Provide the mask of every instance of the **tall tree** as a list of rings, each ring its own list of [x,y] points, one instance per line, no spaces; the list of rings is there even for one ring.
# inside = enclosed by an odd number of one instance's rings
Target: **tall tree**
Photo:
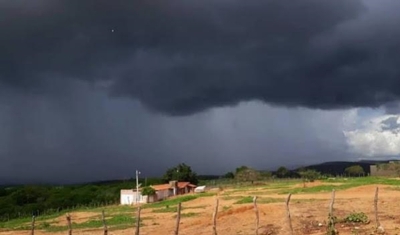
[[[235,176],[233,172],[228,172],[222,177],[228,179],[233,179],[234,177]]]
[[[242,171],[249,169],[249,167],[242,165],[244,166],[241,166],[237,168],[236,169],[235,174],[236,174]]]
[[[288,177],[289,171],[286,167],[282,166],[278,168],[276,172],[276,173],[279,178],[283,178]]]
[[[163,178],[165,182],[168,182],[173,180],[180,181],[185,181],[189,182],[193,184],[197,184],[198,183],[198,179],[197,174],[193,171],[192,171],[191,167],[185,164],[186,163],[182,163],[178,165],[167,170]]]
[[[321,176],[320,172],[317,171],[312,169],[308,169],[300,171],[299,170],[299,174],[305,183],[307,181],[311,182],[315,181],[315,180],[320,178]]]
[[[353,176],[360,176],[365,174],[364,169],[359,165],[355,165],[348,167],[345,169],[345,173],[348,175]]]
[[[251,181],[251,183],[252,183],[257,180],[261,179],[261,173],[258,171],[254,169],[247,167],[243,168],[240,169],[242,170],[237,171],[237,173],[235,175],[235,179],[239,181]]]

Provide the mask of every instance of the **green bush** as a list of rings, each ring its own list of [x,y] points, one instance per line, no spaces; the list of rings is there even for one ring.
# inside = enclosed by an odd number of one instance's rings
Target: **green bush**
[[[148,196],[155,195],[156,193],[155,189],[149,186],[147,186],[143,188],[142,191],[142,195],[146,195]]]
[[[358,213],[354,212],[348,215],[348,216],[344,218],[344,222],[349,223],[367,223],[369,222],[369,218],[368,217],[365,213],[361,212]]]

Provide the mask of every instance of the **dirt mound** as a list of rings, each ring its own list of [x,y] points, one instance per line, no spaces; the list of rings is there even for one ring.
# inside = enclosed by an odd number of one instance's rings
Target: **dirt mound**
[[[258,231],[260,235],[276,235],[280,234],[279,232],[281,231],[282,227],[271,224],[269,224],[265,226],[261,226]]]

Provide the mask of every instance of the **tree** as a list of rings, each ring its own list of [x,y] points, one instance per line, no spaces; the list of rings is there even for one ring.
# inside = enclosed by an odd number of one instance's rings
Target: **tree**
[[[299,174],[303,180],[303,182],[309,181],[310,182],[314,182],[315,180],[320,178],[321,176],[320,172],[317,171],[312,169],[309,169],[301,171],[300,170]]]
[[[229,172],[227,173],[222,177],[228,179],[233,179],[235,176],[233,172]]]
[[[353,176],[360,176],[365,174],[364,169],[359,165],[355,165],[348,167],[345,169],[345,173],[348,175]]]
[[[239,181],[251,181],[252,185],[254,182],[254,181],[259,180],[261,177],[261,173],[258,171],[254,169],[247,167],[242,169],[238,171],[237,172],[235,175],[235,179]]]
[[[235,169],[237,170],[235,172],[236,174],[242,171],[249,169],[249,167],[245,166],[241,166]]]
[[[149,197],[154,195],[156,194],[156,190],[153,188],[149,186],[146,186],[142,188],[141,194],[145,196],[148,196],[146,200],[147,200],[148,203],[149,201]]]
[[[269,171],[261,171],[260,173],[262,178],[264,179],[268,179],[272,177],[272,173]]]
[[[287,177],[289,172],[288,169],[282,166],[278,168],[276,172],[276,173],[279,178],[283,178]]]
[[[165,182],[174,181],[172,180],[181,181],[185,181],[189,182],[193,184],[197,184],[198,182],[198,178],[196,173],[192,171],[191,167],[185,164],[186,163],[182,163],[178,165],[167,170],[163,178]]]
[[[149,186],[145,186],[147,187],[142,188],[141,194],[143,195],[150,196],[155,195],[156,193],[155,189]]]

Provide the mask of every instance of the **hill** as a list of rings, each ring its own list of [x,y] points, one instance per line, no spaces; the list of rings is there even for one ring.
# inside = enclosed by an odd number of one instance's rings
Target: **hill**
[[[344,174],[345,169],[348,167],[355,165],[360,165],[364,170],[366,174],[370,174],[370,166],[376,164],[383,163],[387,163],[390,161],[388,160],[381,160],[383,161],[375,160],[362,160],[360,161],[354,161],[356,162],[348,161],[324,162],[324,163],[307,166],[303,168],[309,169],[313,169],[320,172],[324,174],[328,174],[336,176],[336,175],[340,175]],[[299,168],[295,170],[296,172]]]

